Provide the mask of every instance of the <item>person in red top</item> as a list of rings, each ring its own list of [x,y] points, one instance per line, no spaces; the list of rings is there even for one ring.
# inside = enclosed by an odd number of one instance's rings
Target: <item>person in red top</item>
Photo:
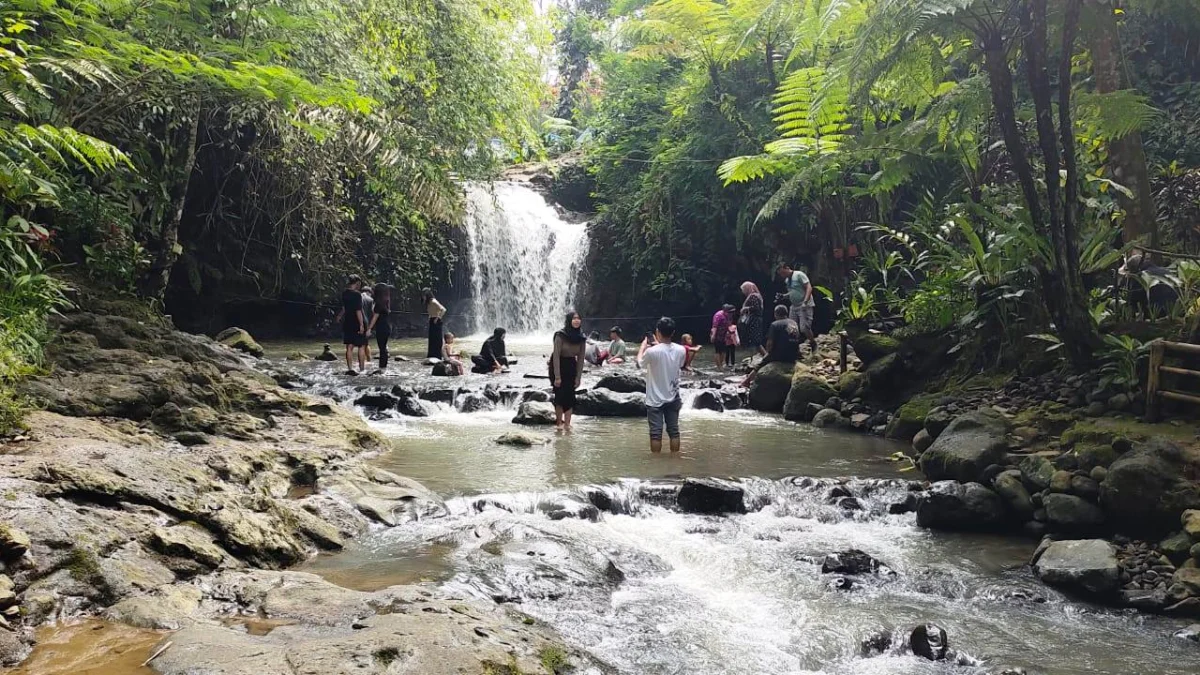
[[[694,346],[693,338],[691,334],[682,334],[681,343],[686,348],[686,357],[683,369],[686,372],[692,372],[692,363],[697,353],[701,350],[701,346]]]

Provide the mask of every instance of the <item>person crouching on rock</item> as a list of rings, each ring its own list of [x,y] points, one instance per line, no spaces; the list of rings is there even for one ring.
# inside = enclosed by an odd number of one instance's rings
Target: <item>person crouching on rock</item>
[[[777,305],[774,310],[775,321],[769,326],[766,341],[767,355],[755,366],[741,384],[744,388],[750,386],[760,369],[769,363],[774,362],[793,364],[799,359],[802,339],[802,333],[797,323],[789,317],[789,308],[784,305]]]
[[[682,406],[679,390],[680,375],[687,359],[687,351],[684,346],[674,343],[675,323],[670,317],[663,317],[657,322],[655,332],[656,344],[648,347],[645,342],[638,355],[638,366],[644,366],[646,373],[646,401],[651,453],[661,453],[664,427],[669,438],[671,453],[678,453],[681,448],[681,437],[679,425],[679,417]]]
[[[353,366],[353,358],[356,353],[359,370],[365,370],[365,354],[363,350],[366,343],[366,318],[363,312],[363,303],[361,291],[362,285],[361,278],[357,275],[351,274],[341,298],[342,307],[336,320],[342,323],[343,341],[345,348],[345,357],[347,368],[346,374],[351,376],[358,375]]]
[[[694,345],[694,341],[693,336],[689,333],[684,333],[681,340],[682,345],[686,350],[686,358],[683,371],[689,373],[693,372],[692,364],[696,355],[702,348],[699,346]]]
[[[506,330],[499,326],[491,336],[484,341],[480,354],[472,357],[473,367],[471,372],[479,374],[499,373],[507,371],[508,361],[505,342]]]
[[[465,372],[465,367],[458,349],[455,343],[456,339],[453,333],[445,332],[441,358],[444,363],[448,364],[452,371],[448,375],[455,376],[462,376]]]
[[[567,314],[564,327],[554,334],[553,349],[548,365],[550,379],[552,383],[554,405],[556,416],[556,429],[569,431],[576,402],[576,389],[580,386],[583,369],[584,355],[586,348],[586,338],[581,330],[582,318],[577,312],[572,311]]]
[[[391,296],[391,287],[386,284],[378,283],[373,290],[373,300],[370,320],[367,330],[367,334],[374,330],[378,349],[379,366],[380,372],[387,369],[389,356],[388,347],[388,342],[390,338],[390,324],[389,320]]]

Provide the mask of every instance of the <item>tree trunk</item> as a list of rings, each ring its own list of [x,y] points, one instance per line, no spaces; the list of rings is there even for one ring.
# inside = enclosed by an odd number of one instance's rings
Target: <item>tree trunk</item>
[[[1110,140],[1108,144],[1110,161],[1116,181],[1132,191],[1132,197],[1118,192],[1117,199],[1125,213],[1123,224],[1123,239],[1127,243],[1143,238],[1151,248],[1158,248],[1157,212],[1154,204],[1141,134],[1136,130],[1123,137]],[[1088,35],[1097,93],[1104,94],[1128,88],[1129,84],[1124,75],[1117,24],[1111,0],[1089,0],[1093,8],[1091,26]]]
[[[153,245],[154,256],[150,267],[140,285],[140,292],[145,297],[162,302],[169,283],[171,271],[181,252],[179,244],[179,229],[183,214],[191,177],[194,169],[201,112],[197,110],[184,135],[184,145],[180,148],[182,156],[175,170],[170,193],[170,203],[156,241]]]
[[[776,74],[774,68],[774,46],[768,41],[765,45],[765,67],[769,85],[773,92],[778,88],[778,84]]]

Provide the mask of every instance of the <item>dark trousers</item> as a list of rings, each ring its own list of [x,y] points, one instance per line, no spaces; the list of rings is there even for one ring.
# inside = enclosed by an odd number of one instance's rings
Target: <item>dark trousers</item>
[[[390,338],[390,330],[379,330],[377,326],[376,337],[378,351],[379,365],[381,370],[387,368],[389,356],[388,346],[388,342]]]
[[[442,358],[443,354],[444,334],[442,320],[431,317],[429,321],[429,331],[427,357],[432,358]]]

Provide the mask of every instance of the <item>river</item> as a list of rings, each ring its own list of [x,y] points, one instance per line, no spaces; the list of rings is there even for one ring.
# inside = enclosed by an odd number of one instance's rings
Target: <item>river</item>
[[[652,456],[647,450],[644,421],[579,417],[574,430],[533,449],[502,447],[492,441],[509,429],[513,409],[462,414],[441,403],[425,418],[376,419],[374,426],[393,440],[392,449],[375,459],[378,466],[418,479],[447,498],[452,515],[375,531],[340,554],[318,558],[305,567],[337,583],[368,590],[399,582],[444,585],[457,592],[508,603],[559,631],[568,641],[627,673],[831,674],[998,673],[1009,667],[1056,675],[1196,672],[1194,645],[1172,637],[1180,622],[1107,610],[1068,599],[1034,579],[1026,564],[1036,542],[1015,538],[937,534],[917,528],[911,515],[888,515],[886,505],[900,500],[914,477],[887,458],[901,446],[873,437],[815,428],[748,411],[683,413],[684,451],[680,456]],[[681,514],[650,500],[655,479],[684,476],[733,478],[746,490],[750,513],[724,517]],[[960,663],[931,663],[896,648],[865,655],[861,644],[882,631],[903,634],[925,621],[945,627]],[[547,382],[524,377],[544,372],[542,341],[513,341],[520,364],[503,377],[473,375],[455,380],[458,386],[544,387]],[[895,573],[860,577],[848,591],[820,570],[824,555],[849,549],[865,550]],[[620,513],[602,512],[596,521],[547,515],[563,503],[581,503],[596,489],[608,495]],[[350,381],[337,374],[337,364],[305,365],[315,390],[346,397]],[[409,361],[388,377],[355,380],[401,382],[417,387],[448,386],[446,378],[427,378],[427,367]],[[829,495],[839,485],[855,495],[863,510],[846,510]],[[420,341],[400,341],[398,351],[419,360]],[[275,355],[294,352],[296,345],[272,345]],[[476,349],[479,340],[466,339],[463,350]]]

